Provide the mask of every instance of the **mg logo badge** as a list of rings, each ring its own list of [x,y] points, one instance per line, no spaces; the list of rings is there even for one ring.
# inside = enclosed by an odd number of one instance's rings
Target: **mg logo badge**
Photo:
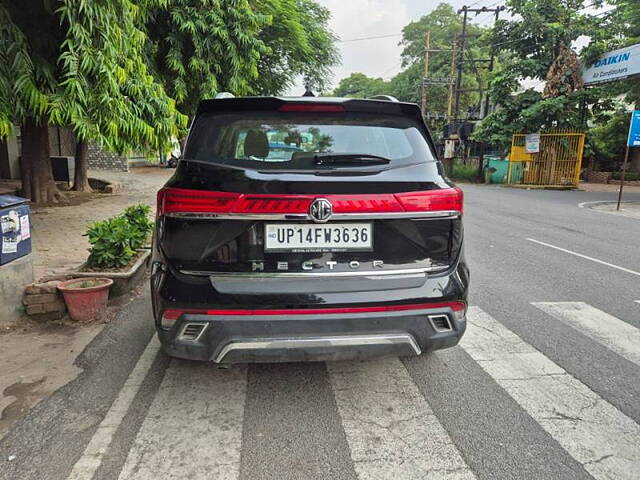
[[[313,201],[309,209],[309,214],[315,222],[323,223],[329,220],[332,214],[332,204],[326,199],[321,198]]]

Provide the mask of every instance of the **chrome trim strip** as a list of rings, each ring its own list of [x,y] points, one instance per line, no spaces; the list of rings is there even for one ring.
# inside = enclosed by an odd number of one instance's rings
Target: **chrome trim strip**
[[[334,214],[329,218],[328,222],[335,221],[357,220],[416,219],[453,219],[461,216],[460,211],[449,211],[421,212],[398,212],[364,213],[340,213]],[[247,221],[256,220],[279,221],[295,220],[298,221],[307,221],[317,223],[311,216],[305,213],[295,214],[229,214],[175,212],[164,215],[169,217],[195,219],[214,220],[243,220]]]
[[[329,277],[377,277],[399,275],[423,275],[429,273],[444,271],[450,268],[449,266],[444,266],[440,267],[432,267],[413,269],[370,271],[352,271],[330,272],[312,272],[308,273],[302,272],[226,272],[206,271],[180,270],[181,274],[196,276],[213,277],[219,277],[230,276],[250,279],[285,278],[306,278]]]
[[[215,357],[214,362],[219,363],[232,351],[241,350],[251,351],[260,350],[295,349],[322,347],[353,347],[373,345],[409,345],[417,355],[421,355],[421,350],[413,336],[409,334],[380,334],[378,335],[342,336],[332,336],[304,338],[278,339],[270,339],[242,342],[233,342],[228,344],[223,347],[219,354]]]

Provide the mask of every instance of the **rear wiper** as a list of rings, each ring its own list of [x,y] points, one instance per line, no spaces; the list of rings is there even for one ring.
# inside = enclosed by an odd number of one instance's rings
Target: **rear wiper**
[[[390,160],[384,157],[375,155],[352,153],[346,154],[324,153],[318,153],[313,156],[315,165],[346,165],[350,166],[365,165],[382,165],[389,164]]]

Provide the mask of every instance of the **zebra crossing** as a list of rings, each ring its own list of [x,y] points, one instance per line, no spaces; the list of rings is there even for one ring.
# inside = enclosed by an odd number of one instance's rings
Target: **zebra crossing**
[[[332,442],[319,457],[341,453],[350,460],[349,473],[338,472],[328,464],[313,467],[325,470],[313,478],[402,479],[452,479],[503,478],[500,474],[479,476],[470,465],[469,457],[481,455],[482,444],[473,452],[455,443],[443,424],[442,412],[430,405],[401,360],[397,358],[382,358],[370,361],[327,363],[323,371],[326,376],[327,389],[317,389],[317,410],[310,408],[307,415],[334,419],[340,435],[328,435],[313,442]],[[249,367],[243,366],[221,369],[209,365],[172,360],[122,464],[119,480],[181,479],[210,479],[239,480],[276,477],[242,468],[249,462],[253,469],[261,466],[249,459],[261,448],[262,431],[256,427],[256,422],[288,423],[287,409],[296,410],[297,396],[289,396],[277,420],[256,418],[253,411],[260,402],[260,395],[274,395],[265,389],[259,390],[251,402],[246,399],[257,392],[248,385]],[[468,329],[459,346],[488,376],[514,402],[574,461],[583,469],[585,478],[627,480],[640,479],[640,425],[580,380],[479,307],[469,307]],[[608,349],[612,355],[640,366],[640,329],[584,302],[538,302],[531,304],[546,314],[550,320],[563,322],[580,334]],[[70,479],[91,479],[99,467],[101,451],[108,447],[109,437],[99,434],[106,428],[115,429],[114,419],[118,416],[109,411],[110,421],[100,429],[77,464]],[[281,366],[279,372],[286,383],[287,368],[291,368],[291,388],[307,389],[306,402],[316,386],[297,383],[293,377],[293,367]],[[298,413],[291,413],[292,424],[283,425],[283,433],[305,429]],[[307,474],[292,472],[289,478],[312,478]],[[122,411],[123,405],[116,400],[112,409]],[[303,438],[312,438],[314,432],[301,432]],[[303,472],[305,467],[303,458],[298,468]],[[289,445],[293,457],[295,446]],[[468,392],[472,402],[474,392]]]

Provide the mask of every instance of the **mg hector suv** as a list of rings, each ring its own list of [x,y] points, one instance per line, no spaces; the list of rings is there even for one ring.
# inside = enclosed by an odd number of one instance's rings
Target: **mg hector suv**
[[[246,97],[206,100],[199,105],[177,170],[157,196],[157,221],[154,235],[151,286],[156,328],[164,349],[170,356],[226,363],[350,359],[384,354],[411,355],[456,345],[464,333],[469,275],[463,252],[463,193],[444,176],[441,163],[436,160],[434,144],[417,106],[399,101],[304,97],[298,98]]]

